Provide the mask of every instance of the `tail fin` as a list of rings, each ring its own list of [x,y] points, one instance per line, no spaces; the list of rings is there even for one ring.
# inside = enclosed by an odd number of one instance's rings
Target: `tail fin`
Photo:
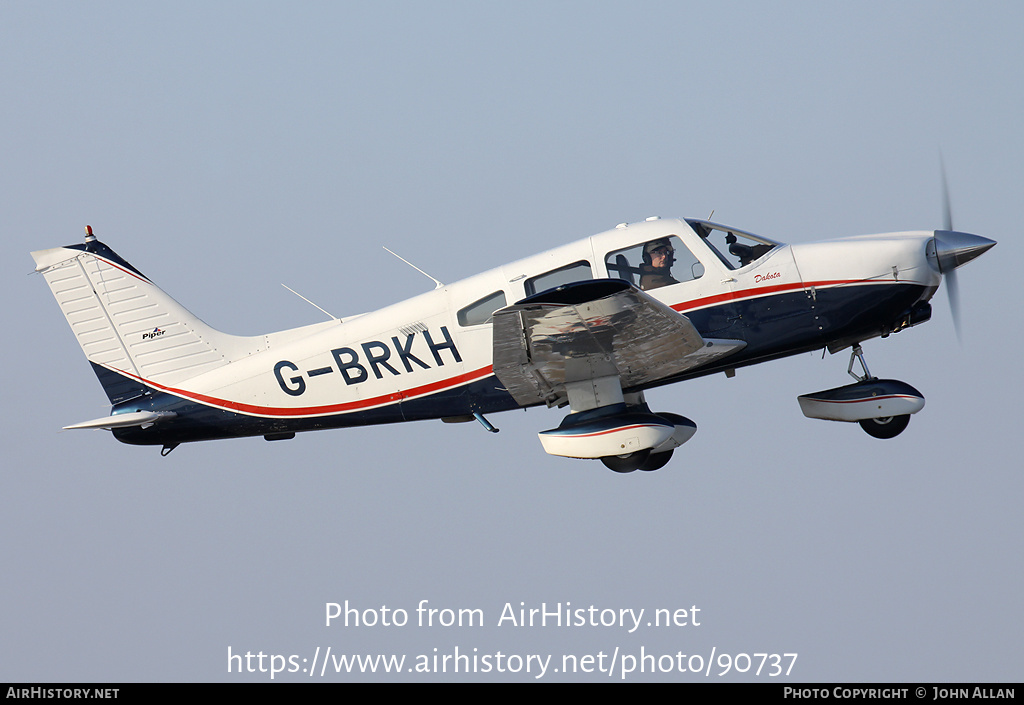
[[[264,344],[264,337],[240,337],[221,333],[208,326],[161,290],[139,271],[94,237],[88,227],[86,243],[32,252],[37,271],[43,274],[86,356],[91,363],[112,404],[138,396],[147,389],[146,380],[171,385],[211,370],[259,350]]]

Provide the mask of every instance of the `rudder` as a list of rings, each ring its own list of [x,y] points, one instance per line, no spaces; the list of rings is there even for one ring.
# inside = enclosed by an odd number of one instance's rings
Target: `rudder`
[[[111,402],[115,404],[143,393],[147,388],[146,380],[169,386],[209,371],[261,349],[264,337],[240,337],[222,333],[208,326],[164,292],[139,271],[94,237],[88,227],[86,243],[32,252],[37,271],[43,274],[84,353],[93,366]],[[124,375],[136,380],[137,384],[128,382]]]

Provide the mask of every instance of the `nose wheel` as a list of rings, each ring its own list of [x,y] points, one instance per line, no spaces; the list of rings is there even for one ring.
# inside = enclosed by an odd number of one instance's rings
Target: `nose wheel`
[[[878,418],[872,418],[860,420],[859,423],[866,433],[875,438],[882,439],[887,439],[894,438],[905,430],[909,424],[910,418],[909,414]]]
[[[911,415],[921,410],[925,403],[923,395],[909,384],[898,380],[877,378],[869,372],[860,344],[853,346],[847,373],[855,379],[857,383],[797,397],[802,410],[806,417],[833,421],[856,422],[872,437],[880,439],[894,438],[907,428]],[[863,373],[859,375],[853,370],[858,361]]]
[[[863,430],[871,436],[878,439],[890,439],[896,437],[906,429],[910,420],[910,413],[883,417],[867,418],[859,420],[859,424]],[[867,382],[878,379],[870,375],[863,353],[862,347],[858,344],[853,347],[847,373],[860,382]],[[855,361],[859,361],[863,371],[863,375],[857,375],[853,370]]]

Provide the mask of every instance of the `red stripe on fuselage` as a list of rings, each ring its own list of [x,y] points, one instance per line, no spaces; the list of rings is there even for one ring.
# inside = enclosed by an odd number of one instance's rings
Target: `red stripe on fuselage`
[[[135,379],[152,387],[183,398],[224,409],[255,416],[284,417],[324,416],[349,412],[396,403],[406,399],[420,397],[482,379],[494,372],[491,365],[466,373],[406,390],[355,401],[338,404],[307,407],[276,407],[255,405],[223,399],[187,390],[162,385],[126,371],[103,365],[110,370]],[[729,301],[752,298],[811,287],[820,288],[853,284],[909,284],[917,282],[862,280],[839,280],[812,282],[797,282],[759,287],[710,296],[674,304],[670,307],[682,313]],[[108,264],[145,281],[133,273],[103,258]]]
[[[855,284],[866,284],[877,285],[881,284],[894,285],[917,284],[919,282],[871,279],[852,279],[850,280],[833,280],[810,282],[794,282],[774,285],[754,287],[691,300],[672,305],[671,308],[682,313],[712,306],[717,304],[744,299],[758,298],[765,295],[777,294],[781,292],[814,288],[818,289]]]
[[[567,433],[563,434],[552,435],[551,438],[582,438],[599,436],[622,431],[645,428],[667,428],[668,424],[635,424],[627,426],[618,427],[601,431],[592,432],[588,433],[574,434]]]

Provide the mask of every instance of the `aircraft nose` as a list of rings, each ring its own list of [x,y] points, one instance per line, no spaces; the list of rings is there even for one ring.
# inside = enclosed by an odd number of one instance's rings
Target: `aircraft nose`
[[[941,273],[947,273],[978,257],[992,247],[997,244],[994,240],[968,233],[948,230],[935,230],[934,239],[937,263]]]

